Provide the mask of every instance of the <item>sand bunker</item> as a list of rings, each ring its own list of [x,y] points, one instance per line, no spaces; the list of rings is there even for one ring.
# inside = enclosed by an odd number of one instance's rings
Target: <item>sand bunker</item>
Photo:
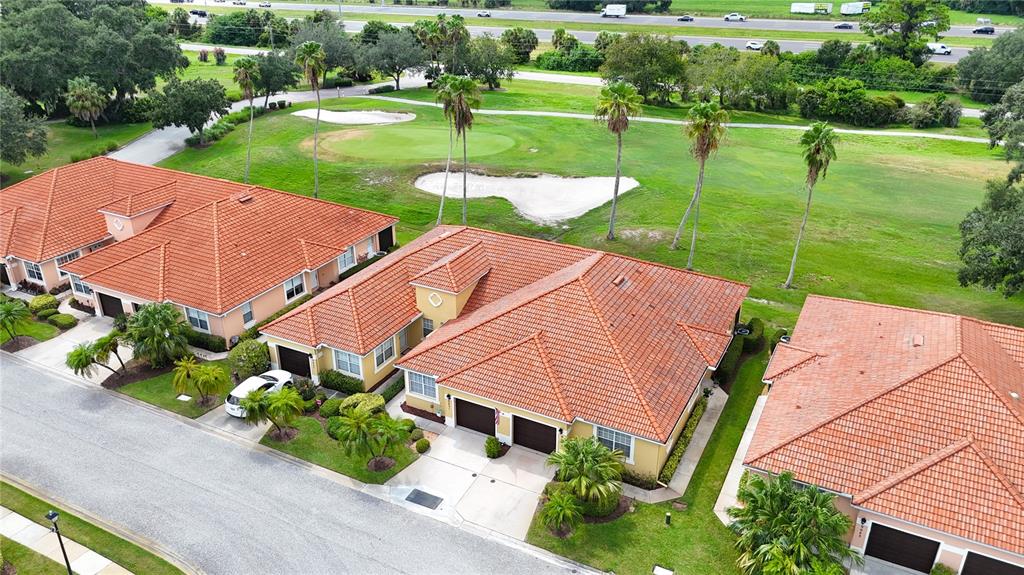
[[[614,177],[591,177],[569,178],[551,175],[542,175],[535,177],[501,177],[481,175],[470,173],[468,177],[467,196],[471,198],[501,197],[510,201],[525,218],[540,223],[551,223],[576,217],[611,200],[614,186]],[[444,185],[444,172],[436,172],[419,177],[415,182],[416,188],[439,196]],[[447,192],[448,198],[462,198],[462,173],[453,171],[449,177]],[[640,185],[635,179],[623,177],[620,182],[620,195]]]
[[[320,120],[327,123],[349,125],[365,125],[388,124],[407,122],[415,119],[417,115],[410,113],[397,113],[378,111],[342,111],[320,110]],[[316,108],[293,112],[292,115],[313,119],[316,119]]]

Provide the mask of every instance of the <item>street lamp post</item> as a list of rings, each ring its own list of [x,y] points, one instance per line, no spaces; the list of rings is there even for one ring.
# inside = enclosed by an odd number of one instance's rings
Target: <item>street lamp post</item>
[[[58,540],[62,553],[67,570],[68,575],[73,575],[72,570],[60,532],[57,521],[58,521],[59,515],[56,511],[51,510],[46,514],[46,518],[53,524],[52,531],[57,534]]]

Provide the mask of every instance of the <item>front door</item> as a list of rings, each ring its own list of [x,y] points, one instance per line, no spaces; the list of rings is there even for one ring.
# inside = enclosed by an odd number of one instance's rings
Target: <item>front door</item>
[[[897,565],[925,573],[929,573],[933,567],[940,543],[899,530],[875,523],[871,528],[865,554]]]
[[[547,454],[555,451],[557,432],[555,428],[532,420],[517,416],[513,416],[513,443]]]
[[[119,298],[103,293],[98,293],[103,315],[109,317],[113,318],[124,313],[124,310],[122,302]]]
[[[278,354],[280,362],[280,368],[298,376],[309,378],[311,377],[310,364],[310,355],[284,346],[278,346]]]
[[[495,409],[470,402],[460,399],[456,399],[456,424],[491,436],[495,435]]]

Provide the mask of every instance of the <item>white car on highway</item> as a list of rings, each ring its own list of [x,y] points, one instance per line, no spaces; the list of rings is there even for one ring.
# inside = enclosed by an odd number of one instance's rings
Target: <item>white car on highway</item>
[[[951,55],[951,49],[944,44],[940,43],[927,43],[928,48],[932,54],[943,55]]]
[[[267,393],[274,393],[293,383],[291,373],[284,370],[270,370],[260,375],[249,377],[242,382],[229,393],[225,403],[226,412],[231,416],[242,418],[246,417],[246,410],[240,406],[240,401],[251,392],[261,388]]]
[[[724,21],[736,21],[743,22],[747,20],[746,16],[742,15],[738,13],[734,12],[724,16]]]
[[[748,50],[760,51],[763,47],[763,43],[759,41],[747,41],[744,47]]]

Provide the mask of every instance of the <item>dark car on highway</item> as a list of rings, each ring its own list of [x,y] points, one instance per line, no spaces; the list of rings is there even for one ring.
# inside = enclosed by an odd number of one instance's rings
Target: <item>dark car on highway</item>
[[[974,34],[984,34],[991,35],[995,34],[995,28],[991,26],[984,26],[976,28],[971,32]]]
[[[841,22],[843,23],[836,24],[833,29],[842,30],[850,30],[854,29],[854,25],[852,23],[846,22]]]
[[[694,21],[694,17],[690,15],[684,15],[682,16],[677,18],[677,21],[686,22],[692,22]]]

